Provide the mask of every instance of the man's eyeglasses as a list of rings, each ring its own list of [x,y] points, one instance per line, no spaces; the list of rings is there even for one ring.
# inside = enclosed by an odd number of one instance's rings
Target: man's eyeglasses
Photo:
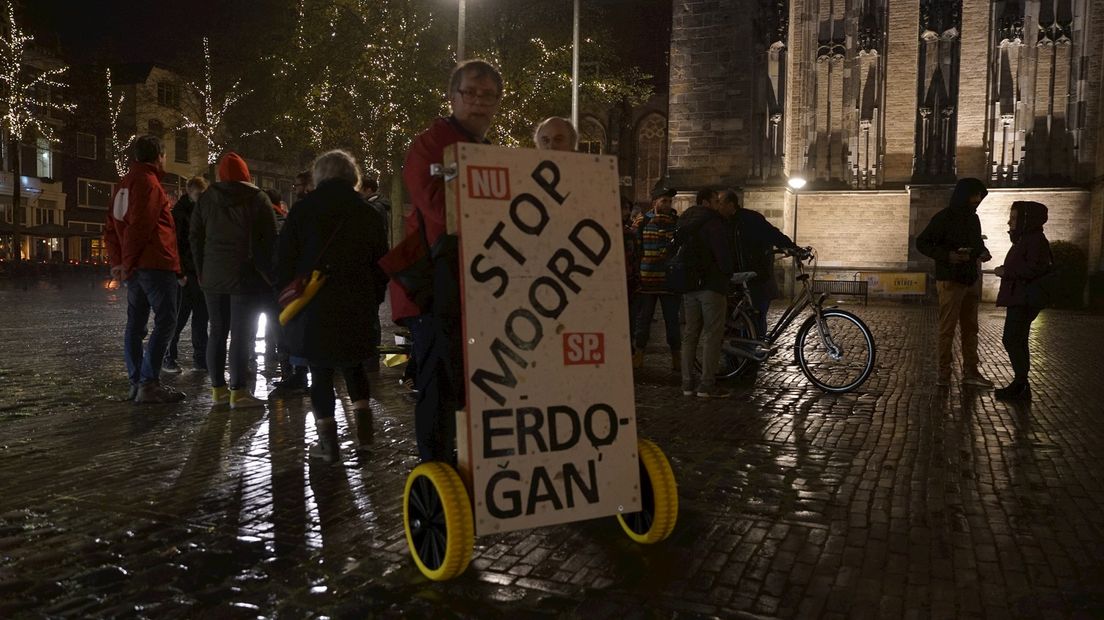
[[[502,97],[498,92],[484,91],[477,91],[473,89],[462,89],[458,91],[461,96],[462,100],[465,104],[474,104],[493,105],[498,103]]]

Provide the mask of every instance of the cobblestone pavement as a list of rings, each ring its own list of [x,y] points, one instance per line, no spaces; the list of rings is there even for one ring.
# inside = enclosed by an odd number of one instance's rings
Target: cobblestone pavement
[[[369,454],[354,457],[352,417],[337,413],[347,457],[342,468],[311,466],[303,448],[314,435],[306,399],[274,402],[263,412],[213,411],[203,375],[187,372],[169,381],[192,394],[184,404],[141,407],[120,401],[126,387],[120,349],[126,297],[88,282],[0,293],[0,617],[389,617],[741,617],[1100,617],[1104,612],[1104,432],[1102,428],[1104,317],[1047,310],[1033,332],[1035,399],[1030,405],[1000,404],[986,391],[934,386],[934,308],[917,306],[850,306],[870,323],[878,341],[877,370],[859,394],[827,396],[808,385],[785,348],[767,364],[755,385],[742,385],[723,403],[681,397],[665,351],[651,351],[637,384],[639,428],[669,455],[679,483],[681,519],[671,539],[653,547],[636,546],[611,519],[478,538],[472,568],[451,583],[435,584],[422,578],[407,555],[401,521],[402,484],[414,464],[411,403],[396,387],[400,369],[385,369],[374,382],[375,440]],[[984,371],[999,383],[1011,375],[1000,341],[1001,311],[984,306],[981,318]],[[258,381],[267,385],[275,375],[260,355]]]

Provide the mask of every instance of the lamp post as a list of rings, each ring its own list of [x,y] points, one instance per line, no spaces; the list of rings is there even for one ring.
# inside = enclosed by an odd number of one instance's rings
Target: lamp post
[[[793,176],[788,179],[787,184],[793,190],[795,197],[795,202],[793,218],[793,236],[792,238],[795,244],[797,243],[797,219],[798,209],[799,191],[806,185],[807,181],[802,176]]]
[[[571,121],[573,126],[578,130],[579,126],[579,40],[580,0],[574,0],[573,11],[573,36],[572,59],[572,104]]]
[[[459,5],[457,41],[457,63],[464,61],[465,50],[464,46],[466,13],[466,0],[459,0]]]

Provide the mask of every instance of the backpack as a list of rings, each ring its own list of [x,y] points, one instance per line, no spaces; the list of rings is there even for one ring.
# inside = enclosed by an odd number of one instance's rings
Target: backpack
[[[705,222],[694,226],[681,228],[676,231],[668,253],[669,257],[665,266],[665,287],[673,293],[687,293],[702,289],[708,266],[708,250],[700,234]]]

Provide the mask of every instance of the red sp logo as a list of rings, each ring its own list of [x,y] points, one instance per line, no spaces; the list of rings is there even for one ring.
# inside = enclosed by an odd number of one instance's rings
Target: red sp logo
[[[564,365],[604,364],[605,360],[604,347],[604,333],[563,333],[564,353]]]

